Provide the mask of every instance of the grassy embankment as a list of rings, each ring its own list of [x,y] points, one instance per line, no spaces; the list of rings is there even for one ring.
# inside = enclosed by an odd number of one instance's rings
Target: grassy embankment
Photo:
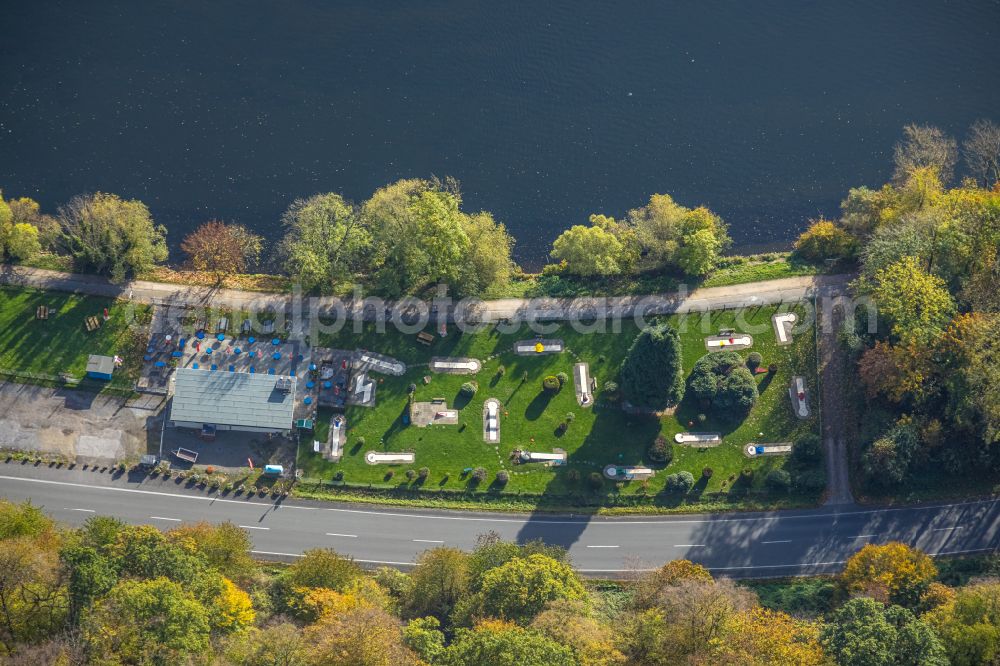
[[[112,299],[20,288],[0,287],[0,376],[18,381],[52,386],[73,385],[92,390],[123,392],[131,392],[140,370],[144,336],[133,323],[148,323],[150,307]],[[89,354],[124,357],[124,364],[115,371],[113,381],[107,382],[83,379]],[[85,330],[84,321],[87,316],[97,316],[102,326],[91,334]],[[46,305],[52,311],[47,320],[36,320],[36,312],[39,305]],[[109,312],[109,321],[102,320],[105,307]]]
[[[394,356],[410,364],[405,377],[378,377],[377,406],[347,408],[348,434],[343,461],[333,465],[302,445],[298,462],[308,480],[297,487],[301,495],[334,494],[341,498],[519,510],[583,507],[637,511],[698,510],[802,505],[815,502],[815,495],[771,494],[763,488],[767,471],[788,464],[785,457],[749,459],[742,453],[747,442],[787,442],[816,427],[816,418],[799,422],[792,413],[787,390],[792,374],[806,375],[815,394],[815,349],[812,331],[798,335],[793,346],[777,347],[770,321],[776,307],[752,308],[738,324],[732,310],[668,319],[681,330],[685,373],[705,353],[703,337],[727,326],[754,333],[754,350],[763,355],[764,364],[777,363],[775,376],[758,375],[761,397],[745,421],[733,422],[709,416],[705,424],[697,424],[698,406],[686,399],[673,414],[660,417],[628,415],[599,388],[613,380],[638,329],[633,322],[623,322],[621,333],[581,333],[564,324],[545,336],[564,339],[567,353],[529,358],[511,352],[515,340],[536,337],[526,326],[511,334],[491,328],[476,334],[453,333],[428,348],[393,330],[384,334],[343,332],[322,342],[326,346],[349,349],[366,348]],[[712,449],[696,449],[673,445],[674,459],[666,468],[647,460],[647,446],[660,434],[672,442],[674,434],[688,429],[723,432],[724,444]],[[419,427],[403,425],[409,384],[413,383],[417,402],[439,397],[460,409],[460,424]],[[587,361],[599,387],[597,405],[583,410],[576,403],[572,380],[552,397],[543,392],[541,380],[562,371],[571,377],[574,362]],[[605,483],[600,489],[591,489],[586,478],[609,464],[647,464],[658,471],[650,482]],[[426,364],[431,356],[466,356],[484,360],[483,369],[474,377],[429,373]],[[512,464],[511,453],[516,448],[545,452],[560,448],[568,452],[568,465],[559,468]],[[503,403],[500,446],[494,447],[482,441],[482,403],[491,396]],[[413,466],[369,466],[363,459],[367,450],[416,452]],[[666,475],[683,470],[693,473],[697,483],[685,498],[663,492]],[[474,378],[480,389],[466,405],[458,395],[461,385]],[[487,481],[477,485],[462,470],[481,466],[488,471]],[[431,471],[425,482],[407,480],[405,470],[426,467]],[[325,439],[330,413],[322,413],[316,439]],[[503,488],[494,479],[502,468],[510,473],[510,482]],[[336,490],[327,483],[342,471],[344,487]],[[559,427],[569,412],[575,417],[563,434]],[[753,469],[753,481],[739,480],[743,468]],[[705,467],[714,470],[710,478],[702,475]],[[807,470],[792,470],[794,477]]]

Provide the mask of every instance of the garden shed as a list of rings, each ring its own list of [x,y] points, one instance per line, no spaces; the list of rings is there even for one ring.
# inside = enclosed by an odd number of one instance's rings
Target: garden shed
[[[114,357],[98,355],[89,355],[86,371],[86,377],[106,381],[111,381],[115,365]]]

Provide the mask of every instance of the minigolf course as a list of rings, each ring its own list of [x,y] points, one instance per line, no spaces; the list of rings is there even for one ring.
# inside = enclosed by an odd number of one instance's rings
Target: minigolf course
[[[593,405],[594,400],[593,395],[594,385],[594,381],[589,372],[589,364],[580,362],[574,365],[573,377],[577,401],[581,407],[589,407]]]
[[[412,463],[415,459],[415,454],[411,452],[386,452],[382,453],[373,451],[370,451],[365,454],[365,460],[369,465],[386,464],[395,464]]]
[[[490,398],[485,401],[483,409],[483,440],[494,445],[499,442],[499,414],[501,405],[498,399]]]
[[[798,376],[794,376],[789,390],[789,394],[792,402],[793,410],[796,416],[801,419],[806,419],[812,414],[808,404],[808,395],[804,377]]]
[[[720,445],[722,442],[721,434],[716,432],[682,432],[676,434],[674,437],[676,443],[681,445],[690,446],[696,448],[708,448]]]
[[[607,465],[603,471],[605,477],[612,480],[619,480],[623,481],[638,480],[650,478],[655,474],[654,470],[645,467],[637,466],[625,466]]]
[[[458,357],[432,357],[429,364],[430,369],[434,372],[452,374],[475,374],[479,372],[481,368],[481,363],[478,359]]]
[[[706,337],[704,341],[706,349],[711,352],[730,350],[739,350],[751,348],[753,345],[753,338],[748,334],[737,334],[722,334]]]
[[[560,353],[564,351],[564,345],[562,340],[556,339],[537,339],[535,340],[524,340],[516,342],[514,346],[515,353],[526,356]]]
[[[744,452],[747,457],[751,458],[759,456],[784,455],[792,452],[792,443],[786,443],[760,444],[751,443],[745,446]]]
[[[771,318],[775,333],[777,344],[781,346],[788,345],[793,342],[792,333],[794,326],[798,319],[797,315],[793,312],[775,313]]]

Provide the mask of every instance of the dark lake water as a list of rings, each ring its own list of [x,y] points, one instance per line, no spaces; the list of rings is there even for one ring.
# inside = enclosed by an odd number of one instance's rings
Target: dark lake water
[[[402,177],[452,175],[462,182],[467,209],[490,209],[518,238],[517,258],[535,266],[559,231],[597,211],[620,216],[655,192],[668,192],[685,205],[707,204],[725,217],[739,246],[789,241],[811,216],[834,213],[848,186],[881,183],[890,175],[892,146],[907,121],[930,122],[958,135],[978,116],[1000,121],[1000,2],[887,1],[615,2],[582,0],[478,3],[468,0],[358,1],[0,0],[0,185],[8,196],[31,195],[51,209],[74,194],[99,189],[142,199],[170,230],[174,245],[191,226],[213,217],[239,221],[274,237],[281,212],[293,198],[333,190],[360,201],[379,185]]]

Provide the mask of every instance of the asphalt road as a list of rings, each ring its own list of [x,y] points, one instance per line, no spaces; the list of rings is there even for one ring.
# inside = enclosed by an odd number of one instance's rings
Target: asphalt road
[[[687,558],[705,565],[718,575],[756,577],[839,572],[843,561],[865,544],[899,540],[931,554],[953,554],[994,550],[1000,545],[1000,500],[892,509],[871,509],[845,505],[806,511],[665,517],[617,518],[467,513],[300,501],[275,502],[257,499],[222,498],[184,489],[173,480],[112,479],[110,474],[10,464],[0,465],[0,495],[14,501],[30,500],[60,521],[77,525],[93,515],[113,515],[131,523],[153,524],[166,530],[185,521],[231,521],[247,529],[253,540],[255,553],[262,558],[291,560],[308,548],[331,547],[366,564],[408,567],[422,550],[442,544],[470,550],[479,534],[495,530],[503,539],[522,541],[539,539],[568,548],[575,566],[587,576],[620,577],[633,571],[655,567],[670,559]]]

